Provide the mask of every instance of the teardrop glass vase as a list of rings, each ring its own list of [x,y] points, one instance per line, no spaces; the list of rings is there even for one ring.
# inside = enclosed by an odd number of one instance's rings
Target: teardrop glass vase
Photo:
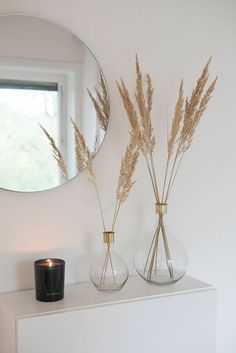
[[[100,291],[111,292],[120,290],[125,284],[128,278],[129,273],[128,268],[124,261],[119,254],[114,251],[114,232],[103,232],[104,244],[104,248],[102,254],[98,255],[95,261],[90,268],[90,278],[95,287]]]
[[[177,239],[167,232],[164,220],[164,215],[167,211],[167,204],[162,203],[156,204],[157,222],[154,231],[140,245],[137,250],[135,257],[135,267],[137,272],[142,278],[148,282],[159,285],[172,283],[177,281],[185,275],[187,264],[187,255],[185,249]]]

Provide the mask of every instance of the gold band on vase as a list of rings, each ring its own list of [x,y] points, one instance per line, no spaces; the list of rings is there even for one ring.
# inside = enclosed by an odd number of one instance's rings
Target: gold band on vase
[[[103,234],[103,239],[104,243],[111,244],[109,243],[114,243],[114,232],[112,231],[104,231]]]
[[[166,214],[167,212],[167,204],[165,203],[157,203],[156,206],[156,213],[160,215]]]

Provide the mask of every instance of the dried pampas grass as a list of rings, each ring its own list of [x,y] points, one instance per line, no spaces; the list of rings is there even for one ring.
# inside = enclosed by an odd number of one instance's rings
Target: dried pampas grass
[[[92,95],[91,91],[88,88],[88,93],[94,106],[98,119],[100,126],[104,131],[106,131],[108,126],[109,120],[110,111],[110,107],[108,93],[103,75],[100,71],[100,80],[99,89],[95,88],[96,96],[96,97]]]
[[[133,179],[134,172],[136,167],[139,155],[139,150],[135,141],[132,137],[128,146],[127,145],[126,151],[121,163],[116,194],[116,202],[113,219],[112,226],[112,232],[114,229],[115,223],[118,215],[121,204],[126,200],[135,181]]]
[[[183,90],[183,79],[180,86],[178,99],[176,103],[175,109],[175,113],[173,118],[172,121],[171,131],[170,136],[168,140],[168,159],[169,161],[173,153],[175,143],[177,142],[177,138],[180,130],[183,116],[183,107],[184,103]]]
[[[209,67],[211,59],[207,62],[195,87],[190,98],[184,98],[183,81],[181,81],[178,96],[172,121],[170,135],[167,131],[167,154],[163,185],[160,186],[157,179],[156,166],[154,162],[153,154],[156,146],[156,142],[152,125],[151,114],[154,88],[153,90],[151,77],[147,74],[145,78],[141,71],[137,56],[136,57],[136,86],[134,94],[134,103],[122,78],[117,84],[130,124],[130,133],[144,157],[152,185],[157,206],[166,209],[166,205],[173,185],[184,155],[191,145],[195,131],[201,119],[214,90],[217,78],[206,88],[209,76]],[[162,272],[161,277],[165,271],[162,268],[163,264],[159,262],[160,250],[160,239],[162,236],[164,256],[166,263],[166,267],[172,283],[174,279],[174,268],[163,219],[164,212],[156,210],[159,216],[157,225],[147,253],[147,257],[142,276],[151,282],[154,277],[154,284],[159,272]]]
[[[126,151],[121,163],[116,194],[116,201],[113,216],[111,230],[113,232],[115,225],[120,208],[121,204],[126,200],[129,194],[134,183],[133,177],[138,159],[139,154],[139,150],[136,142],[132,136],[130,142],[126,149]],[[71,122],[74,129],[75,143],[76,159],[78,172],[86,168],[88,172],[89,177],[89,181],[94,185],[98,202],[100,212],[104,231],[106,231],[105,220],[100,195],[97,184],[96,180],[96,176],[93,167],[92,162],[93,156],[87,145],[85,140],[83,136],[75,122],[71,118]],[[58,165],[66,176],[68,178],[64,161],[61,153],[59,149],[56,145],[54,140],[46,130],[46,129],[41,126],[41,128],[44,132],[52,147],[54,157],[57,161]]]
[[[137,146],[133,140],[131,140],[130,144],[127,146],[124,158],[122,160],[120,170],[116,195],[117,200],[122,203],[126,200],[132,187],[133,183],[132,179],[137,162],[139,154]]]
[[[51,146],[53,154],[53,156],[55,159],[57,163],[57,164],[61,170],[64,178],[67,179],[68,179],[68,176],[66,166],[62,155],[59,149],[56,145],[55,140],[50,135],[45,128],[41,125],[40,126],[40,127],[46,136]]]
[[[113,231],[121,205],[127,198],[134,183],[133,178],[134,173],[138,159],[139,154],[137,145],[132,137],[130,142],[126,149],[126,151],[121,163],[120,171],[118,180],[118,184],[116,194],[116,201],[113,216],[111,231]],[[75,130],[75,136],[77,136],[76,154],[80,154],[79,155],[76,160],[82,160],[89,173],[89,179],[93,184],[95,188],[98,202],[103,225],[104,232],[106,231],[105,220],[101,202],[101,200],[97,185],[95,173],[93,169],[92,162],[92,155],[87,146],[83,137],[75,123],[73,121],[73,126]]]
[[[183,84],[183,80],[181,81],[177,100],[171,126],[171,131],[167,143],[167,156],[162,193],[158,192],[160,188],[157,180],[156,167],[154,164],[153,154],[156,143],[152,125],[151,114],[153,99],[153,89],[151,77],[148,73],[144,79],[142,74],[137,55],[136,58],[136,88],[134,94],[136,105],[132,100],[122,77],[117,85],[131,128],[130,132],[137,144],[145,159],[155,196],[156,203],[166,203],[167,201],[185,152],[190,148],[194,135],[196,129],[205,111],[216,85],[217,78],[206,88],[209,77],[209,68],[211,57],[206,64],[199,78],[190,98],[184,98]],[[172,157],[174,161],[171,163]]]

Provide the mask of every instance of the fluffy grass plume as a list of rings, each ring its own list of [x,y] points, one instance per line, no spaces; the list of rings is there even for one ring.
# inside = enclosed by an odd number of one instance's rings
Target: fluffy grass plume
[[[87,166],[91,164],[87,161],[91,159],[92,159],[91,153],[88,148],[86,144],[85,140],[83,136],[75,122],[71,119],[71,122],[74,129],[75,143],[76,160],[77,166],[78,171],[82,171],[83,169],[89,167]],[[91,168],[89,168],[89,173],[91,172]]]
[[[65,163],[62,155],[59,149],[56,145],[55,140],[50,135],[45,128],[41,125],[40,126],[40,127],[46,136],[51,146],[53,154],[54,159],[56,160],[57,164],[61,170],[64,178],[67,179],[68,179],[68,176]]]
[[[175,108],[174,115],[172,119],[171,130],[167,143],[167,157],[162,189],[162,194],[159,193],[160,187],[157,180],[156,173],[156,166],[154,165],[153,154],[156,143],[152,125],[151,113],[153,101],[153,94],[154,90],[152,86],[152,81],[150,75],[146,73],[145,80],[139,64],[138,58],[136,55],[135,69],[136,67],[136,86],[134,94],[135,101],[132,100],[129,92],[122,78],[116,83],[131,127],[130,131],[131,135],[135,137],[138,146],[144,156],[157,203],[162,202],[167,202],[173,184],[184,154],[190,148],[194,135],[195,131],[201,119],[215,88],[217,78],[211,82],[208,86],[210,58],[204,68],[198,80],[190,98],[184,98],[183,79],[181,82]]]
[[[109,121],[110,107],[108,93],[104,79],[102,74],[100,71],[100,83],[99,85],[100,91],[96,88],[95,87],[96,97],[92,95],[91,91],[88,88],[88,94],[91,99],[97,114],[98,120],[101,127],[104,131],[106,131],[108,126]]]
[[[133,177],[137,162],[139,154],[139,152],[136,144],[134,140],[132,138],[131,140],[128,146],[127,146],[125,154],[123,159],[122,159],[119,176],[118,180],[118,184],[116,193],[116,197],[118,201],[122,203],[126,200],[133,185],[134,184]]]
[[[180,86],[179,93],[175,108],[175,113],[173,118],[172,121],[171,131],[170,136],[168,140],[168,159],[170,159],[173,153],[175,143],[177,142],[178,135],[180,130],[183,116],[183,107],[184,103],[183,90],[183,81],[182,79]]]
[[[116,203],[112,223],[112,231],[113,231],[115,224],[119,211],[121,203],[122,203],[126,200],[133,185],[134,184],[133,177],[139,154],[136,142],[132,137],[130,142],[126,149],[126,151],[121,163],[120,171],[118,180],[118,184],[116,194]],[[86,144],[85,140],[76,123],[72,119],[72,123],[75,131],[76,149],[77,160],[81,166],[87,168],[89,175],[89,179],[94,185],[96,192],[103,225],[104,230],[106,230],[105,222],[104,217],[103,210],[99,193],[96,180],[96,176],[92,164],[92,154]]]
[[[211,83],[204,93],[208,80],[209,76],[209,66],[211,62],[211,58],[210,58],[204,68],[200,77],[197,82],[196,86],[194,89],[190,98],[186,98],[185,108],[184,112],[183,125],[180,136],[180,141],[178,149],[179,154],[186,152],[189,148],[191,144],[196,128],[200,121],[209,101],[214,90],[217,78]]]

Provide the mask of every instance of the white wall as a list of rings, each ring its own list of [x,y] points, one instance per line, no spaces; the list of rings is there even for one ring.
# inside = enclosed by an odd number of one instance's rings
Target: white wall
[[[169,225],[184,244],[189,254],[189,273],[215,285],[218,290],[218,353],[232,353],[236,351],[235,327],[236,265],[235,249],[236,245],[235,197],[236,193],[236,167],[235,162],[236,140],[235,136],[236,124],[236,61],[236,24],[235,20],[236,4],[235,0],[146,0],[128,0],[124,1],[106,0],[60,0],[0,0],[0,12],[25,12],[46,18],[66,27],[78,35],[92,50],[103,68],[110,90],[112,113],[109,131],[102,148],[94,163],[105,205],[109,205],[113,199],[116,177],[127,134],[128,124],[113,81],[123,75],[130,86],[134,86],[133,64],[136,51],[144,68],[151,73],[156,87],[154,113],[159,134],[164,131],[166,110],[172,112],[180,78],[184,75],[186,89],[189,94],[202,66],[211,54],[214,58],[211,68],[213,75],[220,74],[217,89],[197,133],[191,150],[186,157],[170,203],[169,212]],[[86,279],[91,255],[101,247],[101,226],[94,192],[84,173],[62,187],[46,192],[27,194],[14,193],[1,190],[0,291],[33,287],[32,261],[42,256],[57,256],[67,259],[67,283]],[[117,245],[131,268],[136,242],[151,230],[154,221],[152,193],[144,166],[141,162],[137,172],[137,182],[130,198],[121,211],[117,226]]]
[[[12,57],[15,59],[20,58],[20,59],[33,60],[52,61],[66,64],[71,63],[77,64],[82,61],[84,53],[83,45],[72,35],[59,26],[56,26],[50,22],[44,21],[43,24],[40,18],[31,17],[29,16],[25,22],[25,16],[2,16],[0,23],[0,35],[1,45],[0,52],[1,56]],[[9,42],[13,44],[9,47]],[[67,49],[63,51],[63,47]]]

